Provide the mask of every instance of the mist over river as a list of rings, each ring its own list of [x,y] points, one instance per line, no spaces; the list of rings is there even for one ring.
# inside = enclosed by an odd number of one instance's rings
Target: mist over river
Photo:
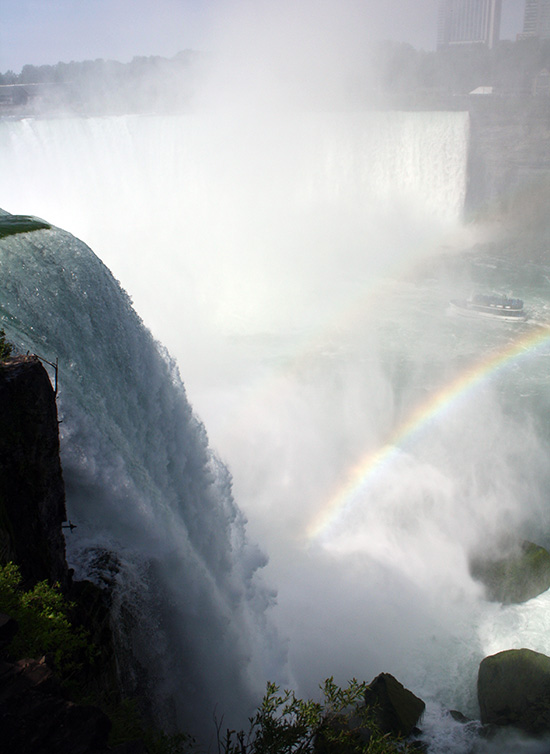
[[[470,555],[498,548],[508,536],[549,544],[549,443],[550,267],[502,255],[497,238],[489,253],[492,230],[463,223],[469,140],[468,113],[292,113],[268,119],[250,111],[245,117],[218,114],[0,121],[0,207],[11,213],[38,215],[84,241],[120,282],[145,326],[176,362],[186,391],[163,360],[146,354],[143,374],[137,379],[143,334],[130,308],[97,298],[94,287],[110,286],[103,266],[57,230],[32,234],[40,264],[18,267],[19,240],[11,240],[11,262],[0,256],[0,325],[23,347],[61,361],[62,459],[68,483],[68,515],[81,524],[68,552],[85,570],[92,540],[124,544],[136,596],[144,578],[175,604],[164,648],[168,673],[176,636],[213,626],[213,658],[201,644],[206,701],[229,702],[234,668],[242,668],[243,700],[256,699],[268,677],[294,687],[301,695],[315,695],[320,682],[332,674],[339,683],[388,671],[427,702],[434,721],[440,704],[477,718],[476,679],[480,659],[499,650],[524,646],[550,655],[550,599],[546,593],[518,607],[489,603],[468,571]],[[530,317],[525,323],[462,319],[449,313],[448,301],[473,291],[509,293],[523,298]],[[205,458],[187,466],[196,493],[192,510],[171,511],[187,477],[167,480],[180,455],[196,447]],[[62,276],[87,276],[64,305],[63,322],[56,320],[56,290],[46,256]],[[167,696],[189,694],[178,682],[184,674],[187,647],[175,663],[179,677],[158,679]],[[140,572],[129,552],[151,552],[151,536],[163,568]],[[221,597],[211,598],[209,577],[182,588],[191,568],[209,571]],[[188,533],[200,557],[181,556]],[[179,411],[193,429],[178,438]],[[126,532],[123,520],[133,505],[140,510]],[[160,529],[178,519],[168,541]],[[219,539],[227,564],[215,563]],[[202,475],[207,462],[216,492]],[[130,401],[141,407],[136,426]],[[97,383],[92,400],[84,386]],[[146,600],[145,608],[169,612]]]

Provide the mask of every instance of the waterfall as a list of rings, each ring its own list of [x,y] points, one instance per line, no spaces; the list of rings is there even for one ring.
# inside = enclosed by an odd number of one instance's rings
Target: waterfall
[[[185,336],[195,339],[196,328],[229,331],[253,321],[252,328],[270,329],[315,316],[306,308],[319,290],[328,284],[343,265],[350,279],[369,273],[373,265],[403,264],[402,238],[395,239],[395,214],[402,215],[402,232],[418,235],[418,249],[430,250],[461,217],[465,194],[469,122],[467,113],[330,113],[241,118],[225,113],[166,117],[147,116],[9,121],[0,122],[0,152],[3,158],[0,192],[6,211],[36,214],[84,239],[125,287],[150,329],[181,362],[182,327],[194,320]],[[288,299],[285,309],[278,304],[281,293]]]
[[[128,604],[138,605],[141,622],[124,625],[145,664],[154,669],[159,704],[170,699],[180,720],[214,708],[238,716],[267,678],[285,680],[310,696],[325,677],[370,679],[380,671],[392,672],[419,695],[476,716],[475,677],[481,657],[517,642],[548,654],[544,600],[530,606],[531,629],[525,630],[522,608],[496,610],[467,571],[470,552],[496,544],[504,531],[544,539],[549,524],[544,495],[550,476],[539,412],[544,405],[544,353],[536,350],[494,375],[478,367],[479,381],[460,379],[485,353],[504,352],[517,335],[509,325],[472,327],[445,315],[448,298],[466,294],[477,284],[516,292],[543,312],[548,303],[543,274],[499,260],[458,259],[448,252],[474,244],[478,230],[461,223],[467,178],[469,120],[466,113],[284,113],[217,114],[0,121],[0,205],[10,212],[38,215],[85,240],[102,261],[71,235],[55,229],[2,241],[0,299],[2,327],[24,347],[61,359],[62,455],[71,516],[80,523],[69,551],[82,572],[100,572],[101,551],[117,552],[112,574],[121,583],[119,613],[124,623]],[[124,295],[103,264],[122,282]]]
[[[111,581],[114,588],[113,624],[121,649],[123,679],[134,690],[144,691],[138,667],[146,668],[146,687],[154,699],[158,716],[166,724],[177,722],[204,739],[215,710],[241,721],[261,691],[269,665],[284,666],[284,655],[266,614],[274,598],[258,574],[266,558],[246,537],[244,517],[232,498],[230,474],[209,446],[206,430],[189,405],[176,365],[143,325],[126,295],[106,268],[87,246],[64,231],[54,229],[3,239],[0,258],[2,324],[16,344],[50,360],[59,357],[59,404],[62,458],[67,495],[68,515],[77,528],[67,539],[69,561],[79,576]]]

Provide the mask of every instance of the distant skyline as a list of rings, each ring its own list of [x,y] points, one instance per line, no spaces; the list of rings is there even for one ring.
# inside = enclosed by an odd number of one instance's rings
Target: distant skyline
[[[158,55],[170,58],[183,49],[212,50],[213,39],[219,39],[224,19],[236,11],[241,18],[246,17],[248,0],[123,0],[2,0],[0,8],[0,72],[12,70],[18,73],[25,64],[42,65],[102,58],[127,62],[136,56]],[[372,40],[388,39],[399,42],[407,42],[420,49],[434,50],[436,46],[438,0],[348,0],[347,6],[343,0],[341,4],[361,18],[361,32],[367,45]],[[503,0],[501,39],[513,39],[523,29],[524,0]],[[292,19],[294,12],[303,17],[306,12],[314,19],[319,9],[321,17],[332,0],[295,0],[295,5],[289,5],[288,18]],[[250,8],[251,15],[257,15],[258,5],[268,14],[270,8],[278,7],[278,0],[257,0]],[[358,29],[354,28],[354,37],[357,42]]]

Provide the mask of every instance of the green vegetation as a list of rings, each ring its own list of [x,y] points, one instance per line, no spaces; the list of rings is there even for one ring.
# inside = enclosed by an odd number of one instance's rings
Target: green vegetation
[[[464,108],[464,104],[448,98],[466,95],[480,86],[491,86],[500,95],[531,98],[537,88],[535,83],[541,71],[550,70],[550,40],[533,38],[515,41],[501,40],[492,50],[481,44],[454,45],[433,51],[417,49],[406,43],[383,42],[371,47],[369,65],[355,71],[350,75],[348,96],[353,104],[378,104],[377,96],[395,98],[404,106]],[[40,92],[40,107],[57,111],[61,108],[88,114],[143,112],[175,112],[189,109],[198,71],[209,59],[207,53],[185,50],[170,59],[158,56],[138,57],[127,63],[101,59],[46,65],[25,65],[19,74],[11,70],[0,72],[0,85],[18,85],[11,95],[13,107],[23,107]]]
[[[117,702],[113,707],[104,707],[103,710],[108,716],[113,724],[109,738],[109,745],[114,747],[129,741],[141,740],[145,743],[148,754],[189,754],[193,751],[197,752],[194,739],[185,733],[167,734],[147,724],[140,713],[136,700],[127,699]]]
[[[338,687],[331,676],[321,687],[323,694],[323,702],[299,699],[291,689],[282,691],[273,683],[268,683],[265,695],[254,716],[250,718],[250,726],[247,732],[227,730],[223,740],[220,734],[221,724],[217,728],[220,754],[341,754],[406,754],[410,749],[402,740],[381,734],[377,728],[371,710],[365,707],[363,700],[367,684],[352,679],[346,688]]]
[[[44,229],[50,229],[51,225],[42,220],[31,216],[21,215],[14,215],[8,214],[6,215],[0,215],[0,239],[12,235]]]
[[[52,655],[57,670],[62,680],[67,681],[82,668],[83,658],[90,659],[91,648],[86,630],[72,626],[68,616],[72,605],[65,600],[57,585],[51,586],[45,581],[40,582],[26,592],[21,587],[21,577],[19,569],[15,564],[10,563],[0,568],[0,612],[7,614],[17,621],[19,628],[9,647],[9,655],[15,658],[38,658],[48,653]]]
[[[22,589],[20,570],[15,564],[0,565],[0,611],[13,617],[18,623],[19,629],[9,645],[8,654],[14,659],[49,655],[53,658],[58,675],[75,701],[100,707],[112,721],[110,746],[141,738],[150,754],[188,754],[199,751],[193,738],[183,733],[168,735],[148,724],[139,710],[137,700],[121,699],[113,689],[91,690],[83,680],[86,666],[93,664],[100,654],[86,630],[72,625],[69,617],[74,605],[64,598],[57,585],[51,586],[44,580],[28,590]],[[265,694],[246,731],[227,730],[223,736],[218,723],[218,754],[350,754],[405,754],[410,750],[402,740],[381,734],[377,729],[371,710],[365,707],[364,697],[367,684],[352,679],[346,688],[341,688],[329,677],[321,688],[323,699],[319,702],[299,699],[292,690],[282,690],[273,683],[268,683]]]
[[[191,749],[192,739],[184,734],[167,735],[148,724],[140,713],[134,700],[121,700],[119,694],[111,688],[98,688],[86,682],[86,669],[97,664],[100,653],[98,647],[91,641],[90,634],[83,628],[72,625],[70,615],[75,605],[64,598],[57,585],[52,586],[43,580],[27,591],[22,588],[20,570],[15,564],[9,563],[0,567],[0,611],[15,619],[18,624],[18,630],[8,647],[8,656],[14,660],[25,658],[39,658],[47,654],[52,658],[56,672],[70,698],[77,703],[94,705],[102,709],[112,722],[110,746],[138,739],[144,740],[149,754],[183,754]]]
[[[0,329],[0,362],[10,357],[11,353],[12,353],[13,347],[10,343],[6,341],[5,331],[2,329]]]

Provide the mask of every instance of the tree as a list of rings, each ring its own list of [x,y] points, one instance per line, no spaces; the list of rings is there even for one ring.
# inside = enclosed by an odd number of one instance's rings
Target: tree
[[[0,329],[0,361],[6,360],[11,355],[13,348],[12,344],[6,341],[6,337],[3,329]]]

